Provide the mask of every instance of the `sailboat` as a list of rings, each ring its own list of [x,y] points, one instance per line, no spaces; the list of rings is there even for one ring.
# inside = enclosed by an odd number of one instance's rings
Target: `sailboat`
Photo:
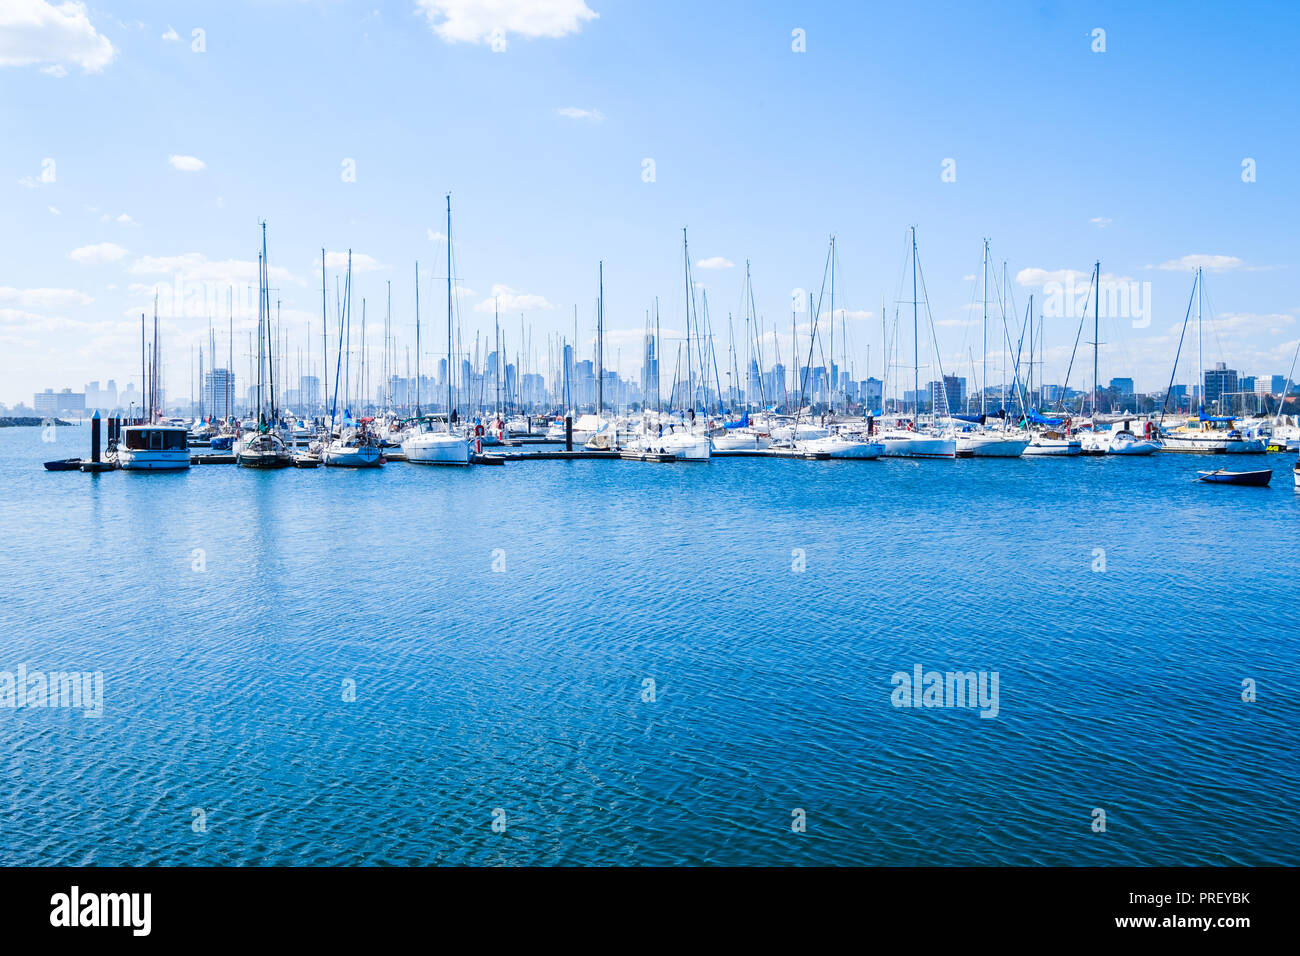
[[[855,433],[846,428],[831,426],[823,434],[803,439],[791,437],[791,445],[797,452],[819,456],[824,454],[833,459],[856,460],[875,460],[885,451],[883,444]],[[807,372],[811,367],[814,349],[818,334],[817,330],[820,313],[820,293],[810,333],[808,359],[804,369],[805,374],[801,383],[799,405],[803,406],[804,394],[807,383]],[[831,354],[833,360],[834,285],[835,239],[832,235],[828,255],[828,266],[831,282],[830,308],[831,334]],[[798,415],[791,431],[792,437],[799,434]],[[831,411],[835,411],[833,391],[831,397]]]
[[[913,415],[909,425],[884,429],[877,439],[883,446],[883,456],[890,457],[956,459],[956,438],[950,432],[944,433],[931,428],[923,432],[919,419],[919,323],[917,275],[917,246],[915,227],[911,227],[911,250],[913,289],[914,333],[914,370]]]
[[[121,469],[134,471],[171,471],[188,469],[191,465],[187,428],[182,425],[174,425],[160,422],[158,374],[160,368],[159,353],[159,332],[157,310],[157,295],[155,295],[153,330],[153,345],[147,370],[145,366],[145,334],[144,315],[141,316],[142,372],[144,376],[148,408],[140,423],[123,427],[121,438],[109,452]]]
[[[1007,418],[1003,415],[1001,428],[988,428],[987,399],[987,388],[988,262],[989,242],[985,238],[983,261],[983,343],[984,383],[980,395],[981,405],[979,418],[964,415],[956,417],[969,423],[957,431],[955,437],[958,457],[993,458],[1019,458],[1030,443],[1030,437],[1026,433],[1009,431],[1006,426]],[[1005,306],[1002,310],[1003,332],[1007,335]],[[1019,386],[1019,376],[1017,370],[1015,383]],[[1005,383],[1005,361],[1002,378]]]
[[[450,192],[446,198],[447,238],[447,331],[448,337],[447,382],[447,412],[444,431],[438,430],[433,419],[419,418],[402,442],[402,451],[408,462],[419,464],[470,465],[470,445],[464,437],[452,431],[451,418],[454,404],[452,390],[453,348],[452,325],[453,300],[452,281],[452,241]],[[419,379],[418,316],[417,312],[417,383]]]
[[[679,461],[705,462],[711,459],[711,443],[706,431],[698,430],[696,426],[695,387],[691,353],[691,341],[694,306],[694,289],[690,266],[686,229],[683,228],[684,269],[686,298],[685,305],[687,395],[685,408],[688,412],[679,420],[658,416],[642,416],[642,433],[629,444],[632,451],[660,455],[671,454]],[[694,324],[698,329],[698,315],[694,315]],[[678,384],[675,372],[674,385]]]
[[[278,431],[273,372],[269,385],[269,406],[263,402],[264,388],[263,373],[271,364],[270,343],[271,339],[268,271],[266,257],[266,224],[262,222],[262,248],[259,258],[259,308],[257,389],[258,421],[255,431],[237,444],[236,459],[239,466],[257,469],[277,469],[292,466],[292,455]]]
[[[1234,425],[1234,416],[1208,416],[1205,411],[1204,400],[1206,379],[1203,366],[1202,326],[1203,270],[1198,267],[1194,281],[1192,299],[1197,305],[1197,336],[1199,392],[1197,420],[1188,422],[1163,434],[1163,450],[1171,452],[1224,454],[1264,453],[1266,446],[1263,438],[1247,438]],[[1171,373],[1170,388],[1166,391],[1165,407],[1168,402],[1168,391],[1172,390],[1178,359],[1178,353]],[[1183,328],[1184,334],[1190,316],[1191,306],[1190,300]]]

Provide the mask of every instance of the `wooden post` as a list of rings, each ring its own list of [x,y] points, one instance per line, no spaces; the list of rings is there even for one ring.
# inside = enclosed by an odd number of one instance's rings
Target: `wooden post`
[[[101,420],[99,411],[96,410],[91,421],[91,461],[98,464],[101,460],[100,456]]]
[[[565,421],[565,447],[566,451],[572,451],[573,439],[573,421],[570,414],[566,414]]]

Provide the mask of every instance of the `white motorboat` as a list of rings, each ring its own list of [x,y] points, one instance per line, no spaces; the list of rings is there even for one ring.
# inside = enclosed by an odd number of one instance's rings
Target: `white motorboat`
[[[1182,453],[1225,454],[1263,453],[1267,447],[1263,438],[1247,438],[1239,430],[1229,427],[1216,427],[1219,423],[1211,420],[1190,422],[1164,433],[1162,440],[1162,451]],[[1224,419],[1230,425],[1230,420]]]
[[[1128,429],[1123,429],[1106,433],[1104,449],[1105,454],[1138,456],[1149,455],[1161,449],[1161,444],[1153,439],[1141,438]]]
[[[671,454],[681,461],[708,461],[711,456],[710,438],[683,425],[669,425],[664,427],[661,434],[643,435],[634,439],[630,446],[632,450],[646,453]]]
[[[118,466],[125,470],[153,471],[158,470],[180,470],[190,468],[191,460],[187,437],[187,429],[183,426],[161,425],[128,425],[123,427],[121,438],[115,449]]]
[[[1023,454],[1030,443],[1030,438],[1026,433],[984,429],[972,429],[968,431],[960,431],[956,433],[956,451],[958,457],[1018,458]]]
[[[827,453],[833,459],[873,460],[879,458],[884,452],[883,443],[842,433],[833,433],[825,437],[798,443],[799,450],[820,453]]]
[[[470,443],[462,436],[449,430],[438,431],[431,420],[425,419],[408,431],[401,444],[401,449],[408,462],[419,464],[470,465]]]
[[[1068,433],[1048,429],[1035,433],[1022,454],[1026,456],[1077,456],[1082,454],[1082,447],[1081,442],[1078,438],[1070,437]]]
[[[885,457],[951,459],[957,458],[957,443],[955,438],[901,429],[888,429],[877,435],[877,440],[882,446],[881,455]]]

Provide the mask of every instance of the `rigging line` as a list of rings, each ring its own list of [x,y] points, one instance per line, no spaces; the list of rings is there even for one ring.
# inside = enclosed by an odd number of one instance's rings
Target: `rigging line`
[[[1168,404],[1170,393],[1172,389],[1190,315],[1192,304],[1195,300],[1199,275],[1194,282],[1180,335],[1178,348],[1176,352],[1175,361],[1171,371],[1170,382],[1165,394],[1164,402],[1162,404],[1161,415],[1158,426],[1162,427]]]
[[[1081,336],[1087,310],[1085,309],[1081,317],[1066,374],[1065,379],[1061,386],[1061,391],[1057,401],[1057,408],[1059,412],[1064,410],[1065,393],[1068,388],[1069,377],[1077,354],[1077,349]],[[1093,283],[1096,277],[1096,269],[1090,275],[1090,283],[1088,291],[1089,298],[1091,298]]]

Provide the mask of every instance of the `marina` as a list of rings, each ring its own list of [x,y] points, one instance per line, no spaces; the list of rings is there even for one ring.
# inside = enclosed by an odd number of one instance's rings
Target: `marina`
[[[1300,526],[1300,191],[1294,87],[1300,7],[1282,4],[824,3],[538,0],[145,3],[0,0],[5,149],[0,150],[0,563],[0,919],[15,950],[152,938],[161,946],[351,947],[426,929],[438,903],[459,916],[508,902],[513,939],[534,947],[560,901],[548,884],[585,881],[583,925],[627,935],[631,909],[694,930],[697,913],[741,946],[787,923],[804,946],[838,928],[830,908],[802,918],[810,877],[859,902],[854,922],[913,941],[935,917],[1015,945],[1203,936],[1237,950],[1286,921],[1286,874],[1300,869],[1300,585],[1291,559]],[[745,870],[765,888],[723,922],[714,902]]]

